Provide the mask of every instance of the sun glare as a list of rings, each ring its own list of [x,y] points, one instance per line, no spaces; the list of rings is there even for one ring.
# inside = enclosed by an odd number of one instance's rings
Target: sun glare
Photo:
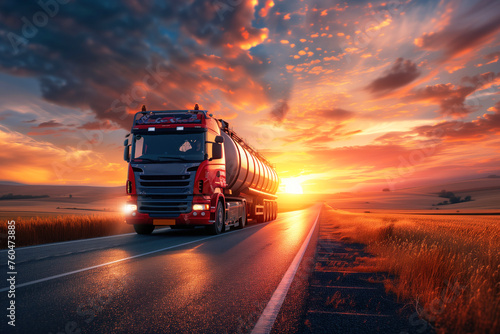
[[[281,181],[283,185],[284,191],[285,193],[292,194],[303,194],[303,190],[300,181],[296,178],[289,178],[287,179],[282,179]]]

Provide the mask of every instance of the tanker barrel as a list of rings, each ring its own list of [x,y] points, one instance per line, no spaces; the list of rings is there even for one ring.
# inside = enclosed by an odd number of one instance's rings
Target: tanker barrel
[[[221,134],[224,138],[224,144],[226,164],[226,180],[228,187],[233,193],[248,192],[248,189],[252,189],[258,192],[274,195],[278,189],[279,179],[276,172],[264,158],[258,155],[258,153],[252,150],[238,137],[233,138],[230,134],[223,132]]]

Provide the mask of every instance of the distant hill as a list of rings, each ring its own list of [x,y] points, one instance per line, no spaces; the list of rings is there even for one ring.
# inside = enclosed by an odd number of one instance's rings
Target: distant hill
[[[377,210],[432,210],[441,212],[445,210],[451,210],[456,213],[458,209],[459,212],[469,211],[480,212],[481,210],[500,211],[500,178],[496,177],[486,176],[481,178],[455,181],[456,182],[447,182],[446,180],[442,183],[435,182],[435,185],[424,185],[411,188],[399,189],[392,191],[383,191],[384,187],[380,187],[380,191],[363,191],[339,194],[324,194],[322,197],[317,194],[311,195],[303,195],[303,198],[296,198],[294,203],[298,208],[308,201],[321,200],[325,201],[333,207],[350,211],[369,212],[377,212]],[[464,199],[469,196],[471,200],[443,207],[436,207],[435,205],[444,200],[438,195],[444,190]],[[286,202],[288,194],[284,196],[279,196],[278,201]]]
[[[0,184],[0,191],[0,202],[0,217],[36,216],[43,215],[56,215],[94,212],[118,212],[126,201],[126,192],[124,186],[114,187],[103,187],[71,185],[36,185],[14,184]]]
[[[25,185],[25,184],[17,182],[10,181],[0,180],[0,185]]]

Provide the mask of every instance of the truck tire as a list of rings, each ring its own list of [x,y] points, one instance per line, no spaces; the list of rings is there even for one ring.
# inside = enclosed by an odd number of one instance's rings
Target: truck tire
[[[246,226],[247,216],[246,209],[246,205],[243,206],[243,210],[242,217],[240,219],[239,226],[238,224],[237,229],[242,229]]]
[[[262,222],[267,222],[267,204],[265,201],[263,204],[263,209]]]
[[[137,234],[144,235],[148,235],[152,233],[155,228],[155,226],[154,225],[146,224],[134,224],[134,229]]]
[[[263,223],[265,220],[265,202],[264,204],[262,215],[256,215],[256,219],[257,223]]]
[[[270,221],[270,202],[265,202],[264,217],[264,221],[266,222]]]
[[[219,201],[217,205],[215,216],[215,222],[211,225],[207,227],[209,233],[213,235],[217,235],[222,233],[224,229],[224,211],[222,203]]]

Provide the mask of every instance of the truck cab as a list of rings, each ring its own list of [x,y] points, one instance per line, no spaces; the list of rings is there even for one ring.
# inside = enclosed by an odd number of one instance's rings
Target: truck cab
[[[224,121],[216,119],[205,110],[200,110],[196,107],[192,110],[146,111],[145,109],[135,114],[132,128],[124,143],[124,159],[129,163],[126,190],[128,197],[126,208],[126,222],[133,225],[138,234],[150,234],[156,226],[169,226],[173,228],[204,226],[213,234],[219,234],[229,226],[243,227],[246,223],[249,210],[255,211],[255,206],[246,207],[254,202],[252,196],[245,196],[245,190],[234,194],[226,181],[226,156],[223,143],[227,140],[234,144],[224,131]],[[230,166],[234,166],[235,162],[231,161]]]

